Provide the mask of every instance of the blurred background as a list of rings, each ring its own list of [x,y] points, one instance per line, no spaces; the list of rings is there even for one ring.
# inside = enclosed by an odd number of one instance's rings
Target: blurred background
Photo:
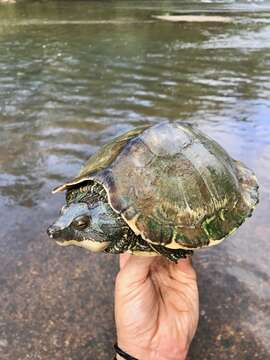
[[[116,136],[139,125],[165,121],[189,121],[215,139],[234,157],[241,160],[254,170],[260,184],[261,201],[255,213],[234,235],[217,247],[198,251],[194,257],[200,288],[200,325],[189,354],[189,360],[270,359],[270,293],[269,284],[270,226],[269,222],[270,170],[270,3],[265,1],[163,1],[155,0],[77,1],[20,1],[0,4],[0,293],[0,360],[111,360],[113,355],[112,346],[115,340],[113,313],[114,278],[118,269],[117,256],[90,253],[78,248],[60,248],[47,238],[46,228],[56,216],[64,200],[64,195],[51,195],[52,188],[75,175],[84,161],[102,145]],[[213,14],[232,17],[231,23],[173,23],[156,20],[151,15],[168,14]]]

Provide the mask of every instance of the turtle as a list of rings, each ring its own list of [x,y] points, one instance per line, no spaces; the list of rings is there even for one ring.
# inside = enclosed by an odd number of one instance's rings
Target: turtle
[[[62,207],[59,217],[47,230],[48,236],[62,246],[76,245],[92,251],[118,254],[126,252],[141,256],[161,255],[174,262],[182,258],[191,256],[194,250],[218,244],[237,229],[252,212],[259,200],[258,185],[255,174],[241,162],[233,159],[218,143],[191,124],[178,122],[167,122],[158,124],[141,126],[124,133],[99,149],[83,166],[77,177],[55,188],[52,193],[66,191],[66,204]]]

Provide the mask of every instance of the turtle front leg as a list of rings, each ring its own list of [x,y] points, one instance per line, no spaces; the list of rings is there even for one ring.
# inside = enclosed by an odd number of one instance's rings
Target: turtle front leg
[[[176,249],[171,249],[164,247],[166,246],[152,244],[149,243],[150,248],[159,254],[165,257],[169,260],[175,263],[177,263],[179,259],[184,258],[186,258],[193,255],[193,251],[192,250]]]
[[[136,242],[136,238],[134,238],[134,234],[125,233],[122,237],[118,238],[114,241],[112,242],[110,246],[105,249],[105,252],[113,254],[120,254],[125,252],[133,248]]]
[[[156,245],[148,242],[144,240],[139,236],[137,236],[135,245],[133,246],[131,250],[133,254],[138,255],[143,255],[144,252],[147,257],[147,255],[152,256],[156,254],[157,255],[161,255],[165,257],[170,261],[175,262],[176,264],[179,259],[189,257],[187,256],[192,256],[193,252],[193,251],[189,250],[179,249],[170,249],[165,247],[161,245]]]
[[[188,257],[193,255],[193,251],[189,250],[179,249],[170,249],[165,247],[161,245],[157,245],[144,241],[140,236],[136,236],[133,232],[128,234],[126,234],[122,237],[116,240],[107,248],[104,251],[108,253],[116,254],[120,254],[128,251],[136,255],[161,255],[165,257],[170,261],[176,263],[179,259]]]

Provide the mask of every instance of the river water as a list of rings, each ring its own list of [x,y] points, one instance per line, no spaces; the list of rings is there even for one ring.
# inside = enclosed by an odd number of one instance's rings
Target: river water
[[[104,143],[123,132],[139,125],[165,121],[189,121],[213,137],[227,149],[232,156],[243,161],[256,172],[260,186],[260,203],[253,216],[234,235],[217,247],[199,251],[193,258],[199,277],[201,312],[200,325],[189,355],[190,360],[257,359],[270,359],[270,294],[269,283],[270,227],[269,223],[270,171],[270,4],[262,1],[253,2],[215,1],[123,1],[73,1],[19,2],[15,4],[0,4],[0,284],[0,358],[4,360],[48,359],[97,360],[111,359],[115,334],[113,318],[113,283],[117,268],[117,257],[110,255],[89,253],[77,248],[61,249],[48,240],[45,232],[47,227],[56,216],[63,201],[63,195],[51,195],[52,188],[75,175],[84,161]],[[168,13],[216,14],[232,17],[232,23],[172,23],[155,20],[150,16]]]

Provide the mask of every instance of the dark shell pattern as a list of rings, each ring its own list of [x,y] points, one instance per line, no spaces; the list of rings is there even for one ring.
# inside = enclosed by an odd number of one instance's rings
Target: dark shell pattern
[[[157,125],[137,128],[115,139],[110,143],[102,147],[96,154],[91,157],[82,169],[77,178],[57,188],[54,192],[66,190],[87,181],[95,181],[103,185],[107,193],[110,204],[116,212],[121,214],[123,218],[135,233],[141,235],[145,240],[155,244],[160,244],[173,249],[192,249],[216,244],[239,227],[246,217],[250,216],[258,201],[258,185],[254,173],[243,164],[231,158],[220,145],[197,129],[187,124],[171,123],[163,123]]]

